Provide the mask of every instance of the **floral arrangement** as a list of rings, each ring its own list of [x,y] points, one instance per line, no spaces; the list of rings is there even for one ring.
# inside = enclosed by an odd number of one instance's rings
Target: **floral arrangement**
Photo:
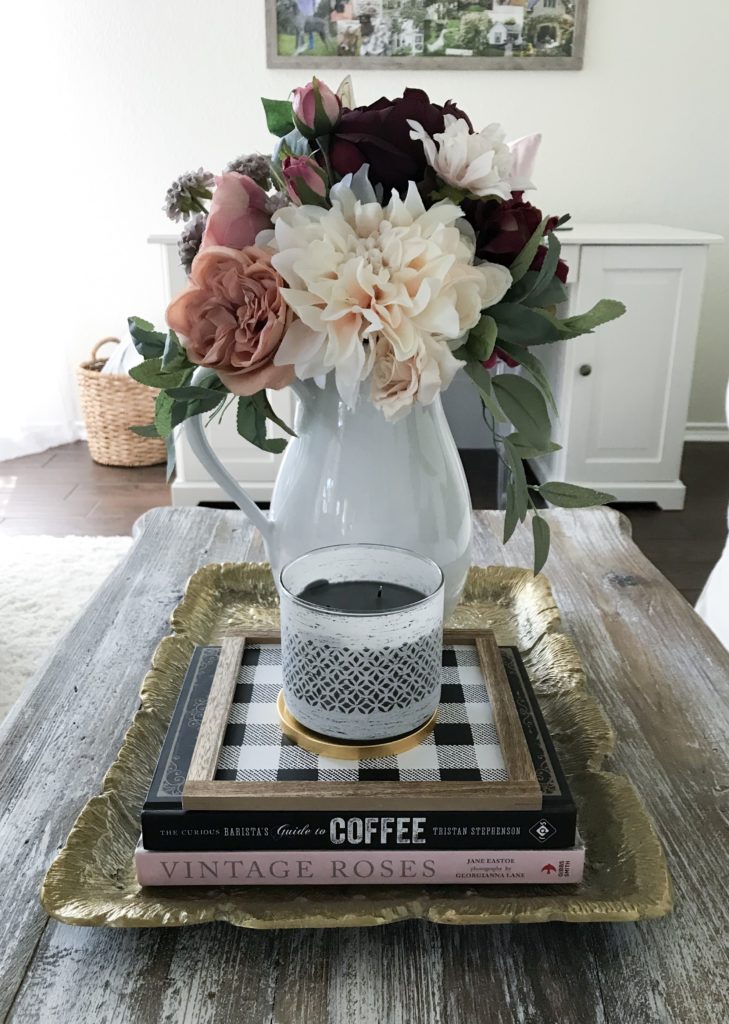
[[[567,272],[555,230],[567,219],[545,216],[523,196],[530,188],[539,135],[508,143],[498,123],[476,132],[469,117],[451,101],[441,107],[420,90],[407,88],[401,98],[355,107],[347,79],[336,93],[316,78],[286,100],[262,100],[269,128],[277,139],[270,157],[253,154],[234,160],[219,177],[202,170],[182,176],[166,193],[167,214],[185,222],[179,248],[189,284],[168,306],[166,334],[133,316],[129,329],[144,360],[130,372],[137,381],[160,389],[154,424],[134,429],[143,435],[167,438],[186,417],[219,413],[237,399],[237,429],[244,438],[267,451],[281,452],[287,441],[267,434],[268,420],[293,433],[273,412],[265,391],[312,378],[321,386],[330,373],[346,406],[369,400],[393,421],[434,400],[462,367],[477,389],[500,457],[508,469],[505,542],[531,510],[537,572],[549,549],[549,528],[536,509],[540,499],[562,506],[600,505],[611,496],[563,483],[528,484],[523,461],[554,451],[549,413],[557,410],[535,349],[588,332],[625,312],[621,303],[604,299],[583,315],[561,318]]]

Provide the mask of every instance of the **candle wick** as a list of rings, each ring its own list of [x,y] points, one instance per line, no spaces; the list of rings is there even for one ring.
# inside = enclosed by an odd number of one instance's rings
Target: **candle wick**
[[[382,593],[383,589],[382,585],[380,585],[378,590],[377,597],[379,600],[382,596]]]

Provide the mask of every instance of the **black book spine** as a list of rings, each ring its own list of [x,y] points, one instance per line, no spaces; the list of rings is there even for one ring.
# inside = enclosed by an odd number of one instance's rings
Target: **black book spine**
[[[187,851],[340,850],[433,849],[563,849],[573,846],[575,838],[576,816],[572,803],[560,801],[552,808],[546,800],[544,809],[536,811],[426,812],[418,815],[411,811],[376,816],[369,812],[347,812],[340,815],[332,812],[237,812],[187,811],[171,809],[145,809],[142,814],[143,843],[146,849],[160,851]]]

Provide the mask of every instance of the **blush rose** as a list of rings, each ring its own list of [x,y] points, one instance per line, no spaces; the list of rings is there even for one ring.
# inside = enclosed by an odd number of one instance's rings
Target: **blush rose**
[[[266,192],[249,177],[237,172],[228,172],[215,178],[216,186],[212,199],[201,247],[222,246],[238,249],[253,245],[259,232],[271,227],[271,220],[268,212]]]
[[[202,250],[194,259],[187,288],[171,302],[167,310],[167,323],[182,336],[189,359],[194,363],[215,370],[224,384],[234,395],[249,396],[264,388],[280,389],[293,382],[294,374],[292,366],[274,366],[273,358],[294,316],[281,295],[283,280],[271,265],[271,254],[269,250],[252,246],[240,250],[214,246]]]

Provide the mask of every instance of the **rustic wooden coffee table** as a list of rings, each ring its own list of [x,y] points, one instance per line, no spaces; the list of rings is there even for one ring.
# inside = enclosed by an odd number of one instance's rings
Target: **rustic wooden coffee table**
[[[21,1024],[212,1022],[366,1024],[499,1022],[724,1024],[729,1018],[726,957],[729,932],[729,857],[726,852],[729,799],[729,655],[680,596],[630,541],[628,522],[611,510],[549,513],[555,540],[548,572],[565,624],[582,654],[590,684],[619,733],[613,765],[633,780],[647,804],[665,844],[675,887],[675,912],[663,920],[624,925],[447,927],[412,921],[375,929],[255,932],[222,925],[166,930],[79,929],[49,920],[37,900],[44,873],[88,796],[97,791],[137,705],[139,684],[190,574],[202,563],[262,559],[259,539],[236,512],[170,508],[151,511],[138,523],[137,543],[65,638],[0,732],[0,1020]],[[526,534],[502,550],[500,512],[475,516],[475,562],[529,564]]]

